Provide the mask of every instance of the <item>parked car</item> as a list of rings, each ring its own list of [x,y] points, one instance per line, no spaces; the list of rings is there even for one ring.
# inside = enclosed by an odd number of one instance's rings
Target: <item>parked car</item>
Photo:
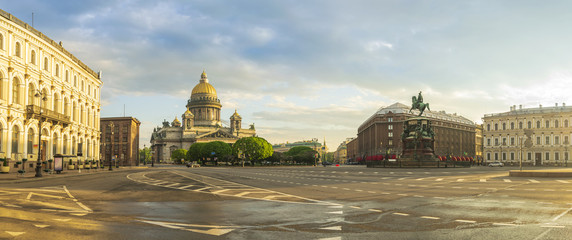
[[[502,167],[505,165],[501,162],[492,162],[487,165],[490,167]]]
[[[189,162],[185,165],[189,168],[196,168],[200,167],[200,165],[196,163]]]

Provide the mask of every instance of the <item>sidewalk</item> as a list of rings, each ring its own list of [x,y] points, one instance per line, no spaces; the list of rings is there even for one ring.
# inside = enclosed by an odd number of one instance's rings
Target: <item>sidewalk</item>
[[[27,170],[25,174],[13,173],[0,173],[0,184],[7,183],[13,183],[33,181],[39,181],[43,179],[50,178],[58,178],[69,177],[88,174],[100,174],[108,172],[113,172],[129,170],[136,169],[145,169],[149,167],[145,166],[135,166],[133,167],[123,167],[115,168],[114,166],[112,171],[109,171],[109,168],[97,169],[98,170],[93,169],[85,170],[87,169],[75,170],[64,170],[59,174],[54,172],[50,174],[42,171],[42,177],[35,177],[35,169]]]
[[[572,169],[568,168],[563,168],[565,169],[551,169],[529,170],[522,170],[524,171],[516,170],[510,170],[509,172],[509,176],[514,177],[539,177],[558,178],[565,177],[563,178],[572,177]]]

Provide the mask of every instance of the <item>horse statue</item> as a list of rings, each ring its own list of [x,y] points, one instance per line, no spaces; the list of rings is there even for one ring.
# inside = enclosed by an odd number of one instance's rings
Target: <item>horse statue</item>
[[[412,105],[410,110],[409,113],[412,113],[412,110],[415,109],[419,110],[420,112],[418,116],[421,116],[426,108],[430,111],[429,104],[430,103],[423,103],[422,100],[420,102],[415,95],[414,97],[413,95],[412,100]]]

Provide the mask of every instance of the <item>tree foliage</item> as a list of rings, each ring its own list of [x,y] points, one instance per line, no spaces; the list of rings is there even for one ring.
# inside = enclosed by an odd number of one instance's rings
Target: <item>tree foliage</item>
[[[293,161],[299,164],[304,164],[313,165],[316,161],[315,157],[317,153],[316,151],[309,147],[305,146],[297,146],[288,150],[285,154],[290,157]]]
[[[207,143],[193,143],[190,147],[187,153],[187,158],[185,158],[189,161],[194,161],[201,162],[204,158],[203,154],[202,149],[206,144]]]
[[[246,160],[259,162],[260,160],[265,159],[271,157],[273,153],[273,149],[271,144],[267,142],[264,138],[256,137],[245,137],[238,140],[233,144],[232,154],[237,157],[241,157],[238,155],[242,154]]]
[[[171,155],[171,160],[176,163],[182,163],[186,158],[187,154],[187,150],[185,149],[178,149],[174,151],[173,151]]]

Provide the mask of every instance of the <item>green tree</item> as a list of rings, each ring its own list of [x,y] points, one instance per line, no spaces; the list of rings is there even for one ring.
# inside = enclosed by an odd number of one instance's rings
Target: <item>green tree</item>
[[[201,152],[213,161],[215,162],[215,165],[217,165],[218,160],[222,159],[226,159],[227,157],[228,156],[232,154],[232,150],[231,146],[227,143],[220,141],[212,141],[214,142],[209,142],[205,144],[202,148]]]
[[[264,138],[256,137],[245,137],[236,141],[233,145],[232,151],[233,155],[239,157],[239,154],[242,154],[246,160],[251,161],[260,162],[260,160],[265,159],[272,156],[273,152],[272,146]]]
[[[191,161],[196,161],[200,163],[202,162],[202,161],[205,157],[202,151],[202,148],[207,144],[205,143],[193,143],[190,147],[187,153],[187,157],[186,160]]]
[[[145,148],[139,150],[139,159],[143,161],[144,162],[149,162],[151,159],[151,149],[149,147],[145,147]]]
[[[187,155],[187,150],[185,149],[178,149],[174,151],[173,151],[171,155],[171,160],[176,163],[180,164],[184,163],[181,161],[184,161]]]
[[[305,146],[297,146],[288,150],[288,151],[284,153],[291,158],[294,162],[301,164],[313,165],[316,161],[315,157],[317,153],[316,151],[309,147]]]

